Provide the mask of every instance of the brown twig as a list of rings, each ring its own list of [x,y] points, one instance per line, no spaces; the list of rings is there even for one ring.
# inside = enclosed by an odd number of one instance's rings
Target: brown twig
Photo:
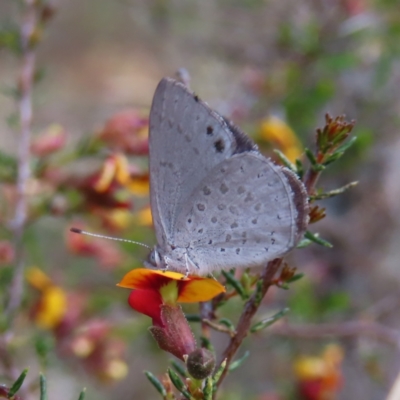
[[[339,157],[340,155],[335,153],[339,146],[346,140],[354,125],[355,122],[347,123],[343,116],[333,119],[327,113],[325,128],[317,130],[316,143],[316,149],[314,154],[310,154],[310,166],[304,177],[304,184],[309,196],[313,194],[318,180],[324,167],[324,163],[331,161],[334,156]],[[260,279],[261,283],[247,302],[238,323],[236,330],[236,334],[231,339],[227,347],[223,353],[222,360],[226,359],[227,364],[217,384],[220,385],[227,373],[229,365],[243,340],[247,335],[253,317],[257,311],[262,300],[270,287],[276,283],[274,277],[278,271],[282,263],[283,259],[279,258],[269,262],[265,268]]]
[[[247,336],[252,319],[259,307],[261,301],[273,283],[274,277],[282,263],[282,259],[276,259],[269,262],[265,268],[260,278],[261,282],[259,290],[256,290],[247,302],[237,325],[236,335],[231,338],[229,343],[222,356],[222,360],[227,360],[227,366],[224,370],[217,384],[220,385],[227,373],[229,365],[245,337]]]
[[[27,219],[27,186],[31,175],[30,166],[30,150],[32,115],[32,88],[34,79],[35,65],[35,55],[34,46],[32,42],[37,24],[37,2],[34,0],[24,0],[24,9],[23,18],[20,31],[21,39],[21,66],[19,76],[19,104],[20,134],[18,148],[18,174],[16,187],[17,193],[15,215],[11,225],[14,235],[14,239],[16,255],[15,266],[9,292],[9,296],[6,311],[7,315],[11,323],[13,315],[19,307],[21,302],[23,291],[23,276],[24,266],[23,243],[23,236]]]

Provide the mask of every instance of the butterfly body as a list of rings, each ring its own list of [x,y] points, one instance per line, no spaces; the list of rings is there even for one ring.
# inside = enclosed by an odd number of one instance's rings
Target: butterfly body
[[[308,208],[305,188],[294,173],[277,165],[259,153],[257,146],[242,132],[202,102],[182,84],[166,77],[161,81],[156,90],[150,115],[150,136],[149,143],[151,206],[158,245],[151,253],[147,265],[154,268],[166,268],[185,273],[204,275],[219,270],[260,266],[273,259],[282,256],[296,245],[304,233],[307,223]]]

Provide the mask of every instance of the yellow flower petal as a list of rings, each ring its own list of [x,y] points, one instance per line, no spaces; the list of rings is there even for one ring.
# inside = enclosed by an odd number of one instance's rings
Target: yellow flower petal
[[[285,122],[280,119],[276,117],[271,117],[262,121],[260,125],[259,132],[259,136],[263,139],[274,143],[280,147],[282,151],[290,161],[295,161],[302,153],[302,148],[300,142],[297,137],[295,133]]]
[[[61,321],[65,314],[67,307],[67,301],[65,292],[59,287],[55,286],[51,286],[44,291],[41,299],[40,304],[39,310],[35,316],[35,321],[37,324],[39,326],[46,329],[51,329],[58,325]]]
[[[93,186],[96,191],[102,193],[100,192],[105,192],[109,187],[116,174],[116,168],[117,168],[115,160],[112,156],[104,162],[102,170],[100,175],[97,181]]]
[[[128,183],[127,181],[125,185],[129,190],[130,192],[138,196],[147,196],[149,193],[149,182],[147,178],[148,177],[144,178],[132,178]]]
[[[113,157],[115,161],[116,165],[116,171],[115,176],[117,180],[120,184],[124,185],[129,181],[130,177],[129,167],[129,163],[127,159],[124,155],[120,154],[118,154]]]
[[[135,216],[137,223],[143,226],[152,226],[153,222],[152,220],[152,216],[150,207],[146,207],[138,212]]]
[[[27,270],[26,277],[28,282],[35,288],[39,290],[43,290],[47,287],[51,285],[52,285],[52,283],[50,279],[43,271],[36,267],[32,267]]]
[[[225,292],[226,290],[224,286],[214,279],[208,278],[200,278],[196,277],[191,279],[183,284],[183,288],[178,297],[178,302],[201,302],[210,300],[219,294]]]
[[[126,209],[120,209],[116,208],[118,209],[107,210],[105,217],[108,223],[114,227],[118,229],[124,229],[131,225],[133,217],[131,211]]]

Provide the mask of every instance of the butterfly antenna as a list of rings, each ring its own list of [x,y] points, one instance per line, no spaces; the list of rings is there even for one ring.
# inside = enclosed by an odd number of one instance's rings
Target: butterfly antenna
[[[152,248],[143,243],[127,239],[117,238],[118,237],[113,237],[97,234],[82,230],[78,228],[73,227],[69,229],[71,230],[70,231],[74,233],[81,234],[94,237],[118,241],[131,243],[139,245],[147,248],[151,250]]]

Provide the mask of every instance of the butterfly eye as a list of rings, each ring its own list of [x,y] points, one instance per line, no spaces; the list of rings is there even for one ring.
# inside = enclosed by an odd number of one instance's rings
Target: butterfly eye
[[[155,267],[158,268],[160,267],[161,259],[160,255],[157,249],[153,249],[150,253],[148,257],[148,261]]]

